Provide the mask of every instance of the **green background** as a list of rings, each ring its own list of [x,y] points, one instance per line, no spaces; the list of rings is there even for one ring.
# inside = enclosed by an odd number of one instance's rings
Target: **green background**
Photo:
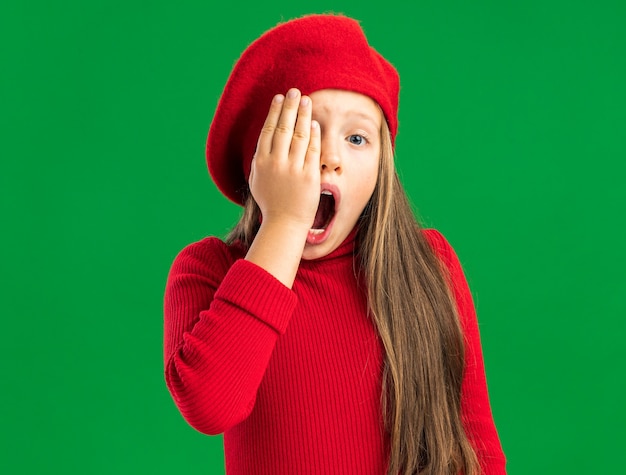
[[[219,195],[208,176],[203,155],[205,138],[217,100],[233,64],[246,45],[277,22],[311,12],[340,11],[360,19],[371,43],[399,69],[402,82],[397,164],[409,195],[424,222],[441,230],[457,250],[474,294],[479,316],[494,415],[512,474],[619,473],[626,465],[625,360],[624,356],[626,271],[625,181],[626,137],[626,4],[621,1],[420,1],[409,4],[391,0],[368,5],[358,1],[278,2],[177,2],[120,0],[87,2],[8,1],[0,6],[0,79],[2,243],[0,247],[2,328],[0,335],[1,412],[0,473],[119,474],[223,474],[222,438],[199,435],[183,421],[165,388],[162,365],[162,299],[168,268],[180,248],[207,235],[224,235],[238,217],[238,209]]]

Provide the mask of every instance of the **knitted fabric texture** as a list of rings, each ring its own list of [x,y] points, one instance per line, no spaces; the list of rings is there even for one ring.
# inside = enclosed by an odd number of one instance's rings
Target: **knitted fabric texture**
[[[350,18],[336,15],[311,15],[281,24],[265,33],[247,48],[233,68],[217,107],[207,138],[206,157],[209,171],[215,183],[222,193],[235,203],[242,204],[256,144],[273,96],[294,87],[307,94],[323,89],[342,89],[364,94],[378,103],[382,110],[394,141],[398,126],[397,116],[399,88],[399,77],[395,68],[370,46],[358,22]]]
[[[320,474],[355,475],[387,473],[390,437],[384,430],[381,401],[384,350],[367,309],[367,298],[354,273],[354,232],[341,246],[323,258],[302,262],[292,289],[287,288],[263,269],[242,258],[247,251],[238,245],[228,246],[216,238],[206,238],[185,248],[173,263],[166,288],[164,358],[167,385],[180,412],[193,427],[206,434],[223,434],[226,471],[229,475],[315,475]],[[455,252],[441,234],[434,230],[426,230],[425,235],[449,272],[465,340],[465,367],[461,395],[462,419],[466,433],[478,456],[483,475],[505,475],[505,460],[491,412],[485,376],[478,324],[470,292]]]

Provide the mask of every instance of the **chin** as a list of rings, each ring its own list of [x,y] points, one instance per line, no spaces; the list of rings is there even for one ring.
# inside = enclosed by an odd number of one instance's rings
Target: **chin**
[[[337,244],[334,245],[327,241],[323,243],[319,244],[306,244],[302,256],[302,260],[313,260],[318,259],[324,257],[329,254],[337,248]]]
[[[312,246],[307,244],[302,255],[302,260],[313,260],[321,258],[325,256],[330,253],[332,249],[328,251],[321,249],[321,245]]]

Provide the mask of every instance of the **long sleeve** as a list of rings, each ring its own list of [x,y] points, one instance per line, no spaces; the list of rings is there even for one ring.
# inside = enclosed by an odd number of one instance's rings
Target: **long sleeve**
[[[505,465],[506,461],[493,419],[489,399],[477,317],[471,293],[458,258],[454,250],[442,234],[435,230],[427,230],[426,235],[434,250],[448,270],[452,289],[456,302],[461,325],[464,334],[465,344],[465,370],[462,386],[461,403],[462,419],[468,437],[478,456],[483,475],[498,475],[506,473]]]
[[[180,412],[190,425],[199,431],[208,434],[221,433],[245,419],[253,408],[258,390],[278,337],[285,332],[297,300],[293,292],[260,267],[242,259],[236,259],[225,244],[214,238],[208,238],[185,247],[176,258],[171,268],[166,285],[164,303],[164,359],[166,384]]]

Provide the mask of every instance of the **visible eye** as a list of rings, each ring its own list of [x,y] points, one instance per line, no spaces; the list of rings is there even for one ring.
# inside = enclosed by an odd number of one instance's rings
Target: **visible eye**
[[[366,138],[363,136],[359,134],[353,134],[348,137],[348,140],[351,144],[359,146],[364,145],[366,142]]]

